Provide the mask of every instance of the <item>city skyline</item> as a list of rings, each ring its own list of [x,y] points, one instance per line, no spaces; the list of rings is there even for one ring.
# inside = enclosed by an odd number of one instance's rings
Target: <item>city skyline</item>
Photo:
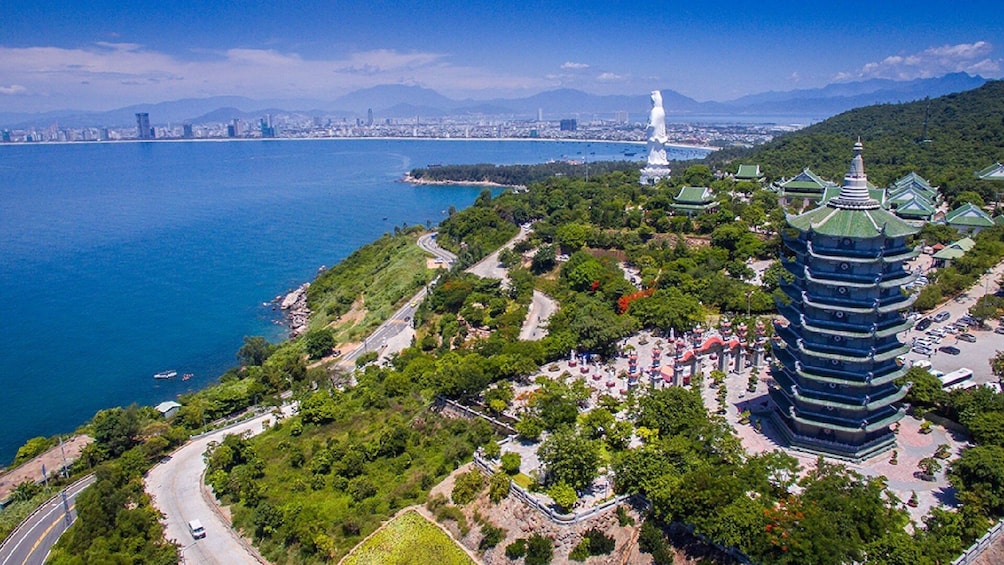
[[[384,84],[419,85],[455,98],[487,99],[502,96],[525,96],[558,88],[573,88],[596,94],[635,94],[655,89],[671,89],[701,101],[724,101],[755,93],[820,87],[830,83],[880,78],[907,80],[961,71],[989,78],[1001,78],[1003,22],[990,16],[997,9],[989,3],[968,4],[965,11],[947,3],[811,4],[722,2],[709,6],[642,1],[616,7],[593,1],[525,4],[504,9],[488,2],[374,3],[347,6],[323,2],[307,2],[285,8],[265,2],[215,5],[186,1],[139,7],[101,1],[79,4],[56,1],[28,2],[17,0],[0,5],[0,105],[7,111],[33,112],[60,109],[105,110],[132,104],[225,95],[240,95],[254,98],[330,100],[354,90]]]

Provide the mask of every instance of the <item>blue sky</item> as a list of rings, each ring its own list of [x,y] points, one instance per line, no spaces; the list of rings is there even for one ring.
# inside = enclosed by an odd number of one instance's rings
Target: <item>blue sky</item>
[[[1004,67],[1004,20],[997,2],[810,2],[664,2],[528,1],[507,3],[478,1],[356,2],[302,0],[297,2],[152,0],[145,2],[4,0],[0,2],[0,111],[37,111],[61,108],[108,109],[130,104],[219,95],[239,95],[259,99],[333,99],[350,91],[381,84],[415,84],[458,98],[521,96],[566,86],[598,94],[639,94],[655,88],[672,89],[699,100],[727,100],[755,92],[817,87],[834,82],[880,77],[904,80],[961,71],[999,79]]]

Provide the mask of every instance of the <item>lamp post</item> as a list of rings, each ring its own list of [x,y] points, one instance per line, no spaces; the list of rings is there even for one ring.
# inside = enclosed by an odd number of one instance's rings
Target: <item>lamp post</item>
[[[751,300],[752,294],[756,291],[754,290],[750,290],[750,291],[746,293],[747,303],[747,318],[751,317]]]

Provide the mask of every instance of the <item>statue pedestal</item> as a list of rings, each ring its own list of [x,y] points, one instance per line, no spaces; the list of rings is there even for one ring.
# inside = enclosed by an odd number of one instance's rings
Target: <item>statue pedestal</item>
[[[649,165],[641,169],[640,183],[644,185],[654,184],[663,178],[669,178],[671,170],[669,166],[665,165]]]

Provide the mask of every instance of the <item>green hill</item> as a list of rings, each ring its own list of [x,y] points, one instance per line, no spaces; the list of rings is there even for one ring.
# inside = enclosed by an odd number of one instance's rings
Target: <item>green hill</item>
[[[865,147],[865,161],[870,180],[881,187],[912,170],[940,186],[950,195],[962,190],[974,189],[989,197],[995,189],[994,185],[975,178],[974,171],[1004,159],[1004,81],[991,81],[977,89],[932,99],[900,104],[884,104],[851,110],[804,129],[777,137],[769,143],[749,149],[728,149],[708,156],[708,163],[714,167],[734,169],[736,163],[759,163],[769,178],[791,177],[807,166],[821,176],[837,181],[845,174],[852,155],[852,145],[859,135]],[[927,119],[926,135],[924,129],[925,115]]]

